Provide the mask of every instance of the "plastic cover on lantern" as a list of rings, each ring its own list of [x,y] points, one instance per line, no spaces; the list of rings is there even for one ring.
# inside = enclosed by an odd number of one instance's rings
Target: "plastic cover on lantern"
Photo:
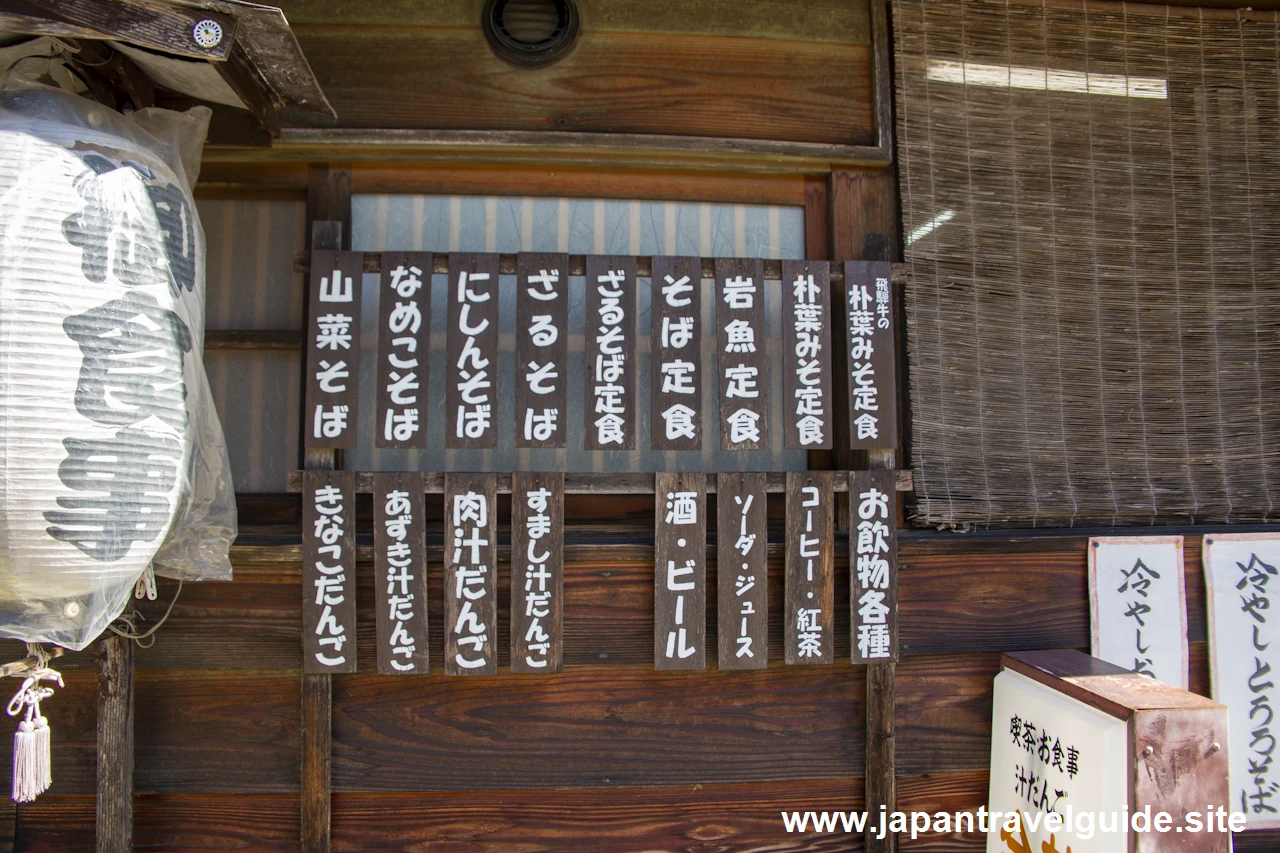
[[[234,494],[227,453],[202,363],[206,246],[191,192],[211,111],[201,106],[182,113],[149,108],[127,116],[70,93],[36,87],[0,92],[0,635],[82,649],[122,612],[149,563],[163,576],[187,580],[230,579],[229,547],[236,534]]]

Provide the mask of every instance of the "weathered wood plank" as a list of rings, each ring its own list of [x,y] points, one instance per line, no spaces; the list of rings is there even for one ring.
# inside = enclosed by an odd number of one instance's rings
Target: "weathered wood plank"
[[[642,8],[603,0],[579,0],[578,5],[585,27],[600,32],[692,33],[760,38],[783,38],[822,42],[870,43],[870,28],[866,6],[834,0],[814,0],[805,4],[803,16],[774,3],[733,0],[711,0],[692,7],[681,0],[653,0]],[[326,24],[349,26],[443,26],[464,28],[478,25],[477,7],[468,0],[440,0],[427,9],[410,0],[381,0],[353,5],[342,0],[284,0],[280,4],[293,25]]]
[[[599,670],[569,667],[562,673],[536,679],[443,677],[435,670],[426,680],[388,679],[361,674],[336,678],[334,697],[334,789],[346,791],[545,789],[572,787],[737,783],[815,779],[846,779],[862,774],[861,723],[864,685],[860,670],[844,667],[782,668],[748,672],[661,672],[646,664],[614,668],[605,679]]]
[[[993,679],[999,668],[999,656],[994,654],[905,657],[896,664],[896,769],[899,774],[912,775],[986,770],[989,766],[990,729]]]
[[[96,643],[98,678],[96,832],[96,853],[133,853],[134,723],[134,641],[110,632]]]
[[[295,25],[295,31],[320,84],[346,128],[408,128],[661,134],[821,143],[874,144],[871,86],[871,53],[868,45],[834,45],[783,39],[764,40],[694,35],[592,32],[586,27],[574,50],[554,65],[536,70],[512,69],[492,54],[480,28],[415,27],[402,25],[352,28],[318,25]],[[384,81],[407,76],[424,82],[418,87],[387,87]]]

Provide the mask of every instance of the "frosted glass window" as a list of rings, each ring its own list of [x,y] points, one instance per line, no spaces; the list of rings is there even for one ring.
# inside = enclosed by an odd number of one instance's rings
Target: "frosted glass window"
[[[770,450],[721,452],[715,356],[714,281],[702,281],[704,450],[700,451],[649,451],[649,279],[638,280],[637,451],[583,451],[585,281],[581,276],[570,277],[567,450],[514,448],[515,276],[502,276],[499,283],[498,446],[496,450],[444,450],[444,361],[446,325],[445,276],[433,276],[431,359],[429,367],[427,449],[420,452],[374,449],[377,276],[365,275],[358,450],[347,454],[347,467],[362,470],[480,471],[547,470],[586,472],[679,470],[688,471],[761,471],[806,470],[807,452],[782,449],[782,305],[778,283],[766,287],[766,319],[769,337]],[[566,252],[572,254],[679,255],[803,259],[803,208],[780,206],[505,197],[362,195],[353,197],[353,249],[363,251]]]
[[[305,203],[288,201],[232,200],[200,200],[197,205],[206,239],[206,330],[272,330],[301,328],[303,305],[302,277],[294,272],[294,254],[304,247]],[[301,353],[243,350],[205,351],[204,364],[228,447],[236,492],[285,492],[287,472],[297,466],[298,452],[301,373]]]

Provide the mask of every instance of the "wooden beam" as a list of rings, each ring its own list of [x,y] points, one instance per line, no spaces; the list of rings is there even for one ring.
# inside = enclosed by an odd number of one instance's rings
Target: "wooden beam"
[[[781,281],[782,260],[767,259],[762,262],[764,281]],[[363,271],[367,273],[382,272],[382,252],[364,252]],[[499,254],[499,273],[503,275],[516,275],[518,254]],[[568,255],[568,275],[585,275],[585,255]],[[634,256],[637,262],[636,275],[643,278],[652,275],[652,256]],[[310,273],[310,254],[304,251],[295,254],[294,272],[305,274]],[[448,270],[447,253],[436,253],[433,257],[432,273],[446,274]],[[894,284],[905,284],[907,272],[906,264],[893,264],[890,278]],[[700,258],[700,277],[711,279],[715,277],[714,258]],[[844,282],[843,265],[833,265],[830,271],[830,282]]]
[[[279,136],[281,131],[281,103],[262,75],[249,59],[242,44],[235,43],[225,61],[214,63],[214,68],[256,119],[262,128],[274,138]]]
[[[566,473],[564,489],[566,495],[654,495],[656,476],[652,473]],[[444,473],[423,473],[424,494],[444,494]],[[772,494],[785,494],[786,473],[765,474],[765,492]],[[357,472],[355,476],[355,490],[357,494],[372,494],[374,472]],[[288,472],[286,489],[291,493],[299,493],[302,489],[302,471]],[[896,484],[898,491],[909,491],[913,488],[911,471],[898,471]],[[511,494],[511,474],[497,474],[497,494]],[[837,493],[848,492],[848,481],[837,478],[832,489]],[[715,494],[717,490],[715,478],[709,478],[706,488],[707,494]]]
[[[849,145],[673,135],[550,131],[354,129],[286,127],[269,153],[209,147],[204,154],[207,162],[234,162],[249,159],[276,162],[317,162],[336,159],[373,163],[414,162],[418,163],[548,165],[600,168],[686,168],[735,172],[767,172],[771,174],[822,174],[834,164],[842,168],[882,169],[892,161],[878,146]]]
[[[134,701],[134,641],[109,631],[97,644],[97,666],[99,678],[97,733],[96,853],[132,853],[133,849]]]
[[[303,336],[301,330],[207,330],[204,339],[204,348],[205,352],[214,351],[241,350],[302,352]]]
[[[177,5],[159,0],[9,0],[0,11],[0,30],[12,32],[66,37],[119,40],[180,56],[210,60],[225,60],[231,49],[236,31],[236,18],[229,14]],[[203,20],[212,20],[222,28],[222,39],[218,44],[207,48],[200,46],[193,38],[194,25]]]
[[[102,41],[82,39],[75,42],[79,52],[69,57],[70,61],[85,78],[96,76],[108,82],[111,86],[127,95],[134,109],[144,109],[156,105],[156,91],[154,83],[134,62]]]

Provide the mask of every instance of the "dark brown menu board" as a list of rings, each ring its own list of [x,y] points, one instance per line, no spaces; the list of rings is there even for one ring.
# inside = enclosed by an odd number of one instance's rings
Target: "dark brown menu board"
[[[716,289],[715,312],[717,324],[717,368],[719,376],[719,409],[721,444],[722,450],[756,450],[768,447],[768,372],[766,356],[767,328],[765,321],[763,262],[758,259],[719,259],[715,260]]]
[[[355,449],[357,440],[357,411],[359,374],[361,287],[363,272],[363,253],[314,250],[311,256],[309,314],[306,335],[305,448]]]
[[[347,471],[305,471],[303,475],[303,624],[302,629],[303,671],[307,673],[347,673],[356,671],[356,613],[355,488],[354,473]]]
[[[890,662],[898,660],[897,607],[896,473],[891,471],[857,471],[849,473],[851,607],[852,611],[852,663]]]
[[[702,442],[701,279],[701,259],[692,257],[654,257],[652,261],[650,354],[651,392],[651,447],[655,450],[700,450]]]
[[[657,473],[655,477],[655,668],[659,670],[700,670],[705,668],[705,614],[706,592],[705,541],[705,475],[698,473]]]
[[[847,352],[850,438],[852,449],[895,449],[897,442],[897,399],[895,359],[895,324],[890,277],[890,264],[886,262],[849,261],[845,263]]]
[[[497,447],[497,373],[499,294],[498,286],[499,256],[495,254],[449,253],[447,353],[445,372],[445,447],[451,449],[479,448],[492,449]]]
[[[636,264],[633,256],[610,257],[588,256],[585,261],[586,284],[585,343],[584,450],[634,450],[636,446]]]
[[[832,472],[809,472],[787,472],[786,477],[786,540],[785,563],[784,658],[786,664],[834,664],[834,555],[833,539],[834,500]]]
[[[378,673],[386,675],[426,674],[429,666],[427,622],[427,567],[425,545],[424,481],[422,473],[375,473],[373,477],[374,533],[374,576]]]
[[[564,476],[561,472],[549,473],[514,472],[512,476],[511,585],[511,671],[517,673],[546,673],[561,671],[563,634],[563,536]]]
[[[564,254],[538,254],[522,253],[517,256],[515,446],[533,448],[566,448],[567,418],[568,306],[568,256]]]
[[[767,552],[767,506],[766,475],[761,473],[722,473],[717,475],[717,531],[718,665],[721,670],[765,669],[768,661]]]
[[[784,376],[783,417],[784,444],[787,449],[828,450],[833,448],[833,420],[831,334],[829,264],[824,261],[784,261],[782,267],[782,285],[784,353]]]
[[[496,642],[497,618],[496,476],[492,474],[447,474],[445,478],[444,573],[444,641],[445,671],[447,675],[495,674],[497,670]]]
[[[421,449],[426,447],[426,416],[427,410],[432,257],[430,253],[388,253],[383,253],[379,289],[378,353],[376,370],[377,406],[373,427],[376,448]]]

